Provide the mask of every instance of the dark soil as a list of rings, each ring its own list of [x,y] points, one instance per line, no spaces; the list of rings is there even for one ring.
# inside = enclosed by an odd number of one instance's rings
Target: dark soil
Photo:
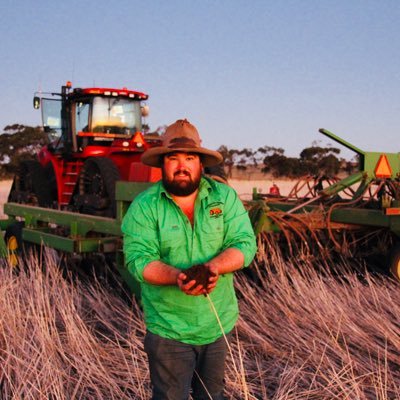
[[[209,278],[215,275],[203,264],[198,264],[193,266],[188,269],[182,271],[186,276],[187,277],[184,281],[184,283],[187,283],[192,280],[195,280],[197,285],[201,284],[204,288],[206,288],[208,284]]]

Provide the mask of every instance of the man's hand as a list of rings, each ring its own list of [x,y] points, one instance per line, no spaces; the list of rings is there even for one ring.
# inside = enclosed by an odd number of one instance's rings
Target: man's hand
[[[207,293],[206,291],[207,294],[212,292],[216,286],[219,278],[218,268],[215,266],[210,265],[212,264],[207,263],[203,264],[209,269],[209,276],[207,288],[206,287]]]
[[[212,266],[208,264],[200,264],[183,271],[179,274],[177,279],[177,283],[179,287],[185,294],[197,296],[202,294],[205,295],[211,292],[216,286],[218,278],[218,272],[217,268]]]
[[[186,275],[182,272],[178,275],[177,282],[178,286],[184,293],[188,295],[197,296],[203,294],[204,294],[204,289],[202,284],[197,284],[197,282],[195,279],[189,280],[188,279]]]

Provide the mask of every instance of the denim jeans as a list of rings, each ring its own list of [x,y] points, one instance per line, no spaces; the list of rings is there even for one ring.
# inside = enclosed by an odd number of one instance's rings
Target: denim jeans
[[[225,360],[227,353],[227,345],[223,336],[211,344],[203,345],[190,345],[166,338],[147,332],[145,339],[144,346],[148,357],[151,381],[153,388],[152,400],[187,400],[191,392],[193,400],[223,400]]]

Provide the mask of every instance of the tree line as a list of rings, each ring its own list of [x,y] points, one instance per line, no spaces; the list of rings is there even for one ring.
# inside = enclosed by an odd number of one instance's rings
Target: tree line
[[[228,148],[225,144],[218,148],[224,158],[225,168],[229,178],[233,167],[240,169],[246,169],[252,166],[258,168],[263,172],[271,174],[275,177],[290,177],[294,178],[306,175],[323,175],[332,176],[337,175],[341,170],[351,173],[356,164],[339,157],[340,149],[331,146],[321,147],[315,142],[311,146],[303,149],[298,157],[286,157],[284,149],[268,146],[264,146],[254,150],[250,148],[236,149]],[[21,160],[33,159],[41,147],[48,143],[48,137],[40,126],[34,127],[21,124],[14,124],[5,126],[0,137],[0,178],[6,178],[14,175]],[[153,134],[163,133],[160,127]]]
[[[259,168],[262,172],[271,174],[275,177],[287,177],[296,178],[307,175],[320,176],[334,176],[342,171],[351,174],[357,165],[357,162],[349,161],[339,157],[340,149],[331,146],[321,147],[315,141],[312,146],[304,148],[301,152],[299,157],[286,157],[284,149],[268,146],[264,146],[254,150],[250,148],[238,149],[230,149],[224,145],[220,146],[218,150],[221,152],[224,158],[227,171],[229,178],[233,167],[244,170],[251,166]]]

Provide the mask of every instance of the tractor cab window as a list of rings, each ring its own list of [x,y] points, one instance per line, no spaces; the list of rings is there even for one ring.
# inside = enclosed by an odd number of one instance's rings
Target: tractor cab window
[[[76,128],[76,132],[88,132],[89,120],[89,115],[90,103],[81,101],[76,104],[75,120]]]
[[[93,99],[92,122],[92,132],[122,134],[131,134],[141,130],[141,117],[140,102],[132,99],[125,99],[110,97],[96,97]]]
[[[50,99],[42,98],[42,117],[43,125],[44,129],[48,136],[50,142],[53,142],[61,137],[62,130],[61,119],[61,101],[59,100]]]

